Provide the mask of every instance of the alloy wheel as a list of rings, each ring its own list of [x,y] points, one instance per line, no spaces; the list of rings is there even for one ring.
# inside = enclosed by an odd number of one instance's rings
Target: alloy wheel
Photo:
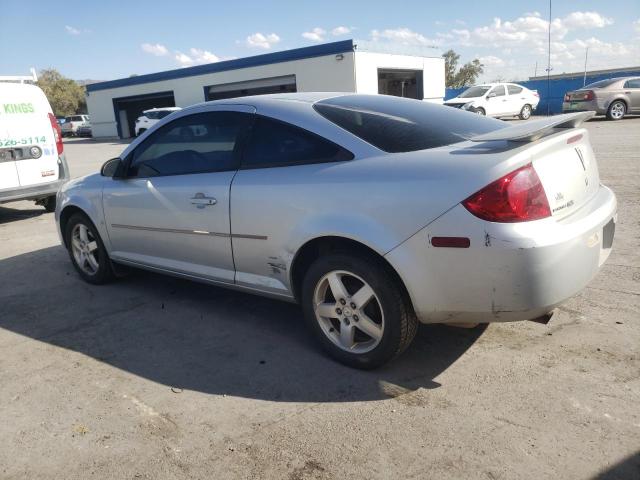
[[[379,344],[383,336],[385,326],[384,315],[379,298],[368,283],[360,277],[350,272],[342,270],[328,272],[318,281],[314,293],[314,310],[317,321],[323,332],[336,346],[345,351],[359,354],[371,351]]]
[[[624,116],[625,112],[625,108],[623,103],[619,102],[615,102],[611,107],[611,116],[615,119],[620,119]]]
[[[71,236],[71,245],[73,256],[78,267],[86,274],[92,276],[98,272],[99,266],[99,252],[97,240],[96,240],[88,227],[82,223],[78,223],[73,228]]]

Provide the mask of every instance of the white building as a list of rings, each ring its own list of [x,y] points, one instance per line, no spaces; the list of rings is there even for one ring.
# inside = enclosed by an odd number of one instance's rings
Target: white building
[[[443,100],[445,89],[444,60],[440,57],[430,57],[361,51],[352,40],[314,46],[138,76],[87,85],[87,103],[94,137],[129,137],[133,135],[136,118],[147,108],[174,106],[184,107],[204,101],[258,94],[303,91],[333,91],[378,94],[388,94],[439,102]]]

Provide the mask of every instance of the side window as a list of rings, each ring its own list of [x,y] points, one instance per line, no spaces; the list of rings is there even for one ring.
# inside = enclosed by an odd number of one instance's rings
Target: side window
[[[508,85],[507,87],[509,96],[510,95],[515,95],[521,93],[523,89],[520,87],[513,85]]]
[[[128,171],[128,177],[149,177],[225,171],[238,169],[237,145],[250,122],[251,115],[237,112],[208,112],[184,116],[162,127],[135,149],[132,154]]]
[[[640,79],[634,79],[626,81],[623,88],[640,88]]]
[[[258,116],[252,128],[251,136],[243,156],[242,168],[261,168],[351,160],[354,157],[352,153],[333,143],[315,134],[286,123],[264,117]]]
[[[498,85],[491,90],[490,94],[495,94],[495,96],[504,96],[505,94],[505,89],[503,85]]]

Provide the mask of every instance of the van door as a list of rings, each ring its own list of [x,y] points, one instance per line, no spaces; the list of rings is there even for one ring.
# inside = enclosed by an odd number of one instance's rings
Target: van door
[[[42,90],[32,85],[18,84],[6,84],[0,86],[0,137],[4,159],[1,176],[5,174],[15,175],[12,181],[9,176],[9,182],[18,183],[12,187],[21,187],[38,185],[57,181],[59,177],[58,155],[51,117],[52,112],[48,102]],[[13,162],[13,170],[8,166]],[[2,181],[3,187],[5,182],[4,177]]]

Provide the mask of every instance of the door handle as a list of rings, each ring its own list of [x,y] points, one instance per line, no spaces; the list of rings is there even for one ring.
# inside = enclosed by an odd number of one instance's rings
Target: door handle
[[[216,198],[206,196],[204,193],[198,192],[190,199],[192,204],[196,206],[201,209],[207,206],[211,206],[217,204]]]

